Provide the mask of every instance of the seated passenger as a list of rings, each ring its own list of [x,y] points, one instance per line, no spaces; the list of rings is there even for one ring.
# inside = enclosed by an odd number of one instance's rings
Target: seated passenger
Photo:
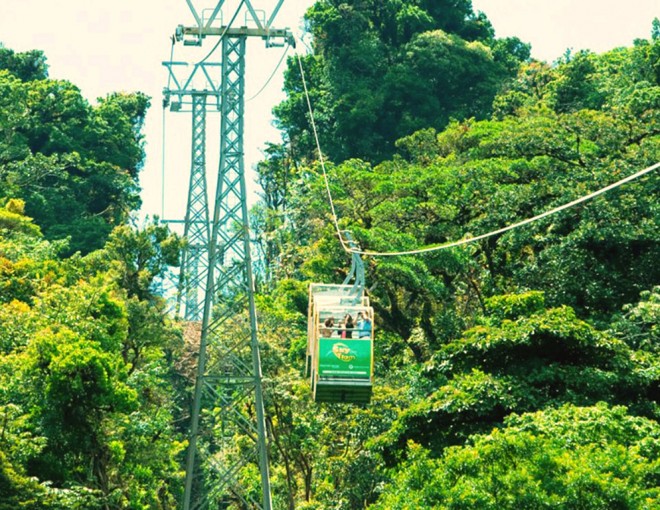
[[[330,338],[333,332],[334,322],[334,318],[330,317],[330,318],[326,319],[324,323],[324,327],[320,329],[320,333],[321,337]]]
[[[348,313],[345,318],[344,329],[343,328],[341,337],[344,338],[352,338],[353,334],[354,324],[352,316]]]
[[[360,338],[370,338],[371,336],[372,326],[370,318],[365,314],[359,311],[357,320],[358,336]]]

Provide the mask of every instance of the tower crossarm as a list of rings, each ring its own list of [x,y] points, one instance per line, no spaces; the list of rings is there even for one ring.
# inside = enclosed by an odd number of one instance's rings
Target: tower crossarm
[[[192,0],[186,0],[195,20],[195,25],[179,25],[175,32],[175,39],[185,45],[192,46],[201,46],[203,39],[210,36],[221,37],[227,36],[232,37],[259,37],[265,40],[267,47],[289,44],[295,46],[293,35],[288,28],[274,28],[273,23],[282,5],[284,0],[279,0],[269,13],[262,9],[255,9],[252,0],[241,0],[236,8],[230,10],[235,14],[227,24],[222,15],[223,8],[229,9],[228,0],[216,0],[215,8],[200,10],[196,8]],[[244,15],[243,19],[236,23],[237,14],[242,12]],[[209,15],[205,14],[210,11]]]

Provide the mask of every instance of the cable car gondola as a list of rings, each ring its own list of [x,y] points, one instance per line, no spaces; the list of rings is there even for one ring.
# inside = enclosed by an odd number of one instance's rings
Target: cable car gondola
[[[354,253],[351,274],[342,285],[311,283],[309,291],[307,362],[307,372],[310,376],[312,395],[316,402],[339,402],[363,404],[370,402],[373,387],[374,347],[373,309],[364,293],[364,272],[362,262]],[[354,276],[356,280],[355,285],[346,283]]]

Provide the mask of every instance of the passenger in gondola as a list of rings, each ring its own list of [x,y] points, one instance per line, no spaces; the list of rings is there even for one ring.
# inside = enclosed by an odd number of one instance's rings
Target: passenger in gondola
[[[322,337],[328,338],[332,336],[334,324],[334,317],[330,317],[325,320],[324,325],[325,326],[320,329],[320,333]]]
[[[352,317],[349,313],[345,316],[344,327],[342,331],[342,338],[352,338],[353,332],[355,325]]]
[[[358,338],[370,338],[372,329],[371,319],[367,315],[362,312],[358,312],[357,320]]]

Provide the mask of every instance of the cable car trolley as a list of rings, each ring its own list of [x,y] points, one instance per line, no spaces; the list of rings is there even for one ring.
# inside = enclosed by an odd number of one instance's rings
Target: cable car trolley
[[[310,377],[312,394],[315,402],[350,403],[364,404],[370,402],[373,384],[374,360],[374,314],[368,298],[364,294],[364,270],[362,262],[357,254],[353,254],[351,273],[342,285],[311,283],[309,290],[307,364],[306,371]],[[355,284],[348,283],[354,276]]]

